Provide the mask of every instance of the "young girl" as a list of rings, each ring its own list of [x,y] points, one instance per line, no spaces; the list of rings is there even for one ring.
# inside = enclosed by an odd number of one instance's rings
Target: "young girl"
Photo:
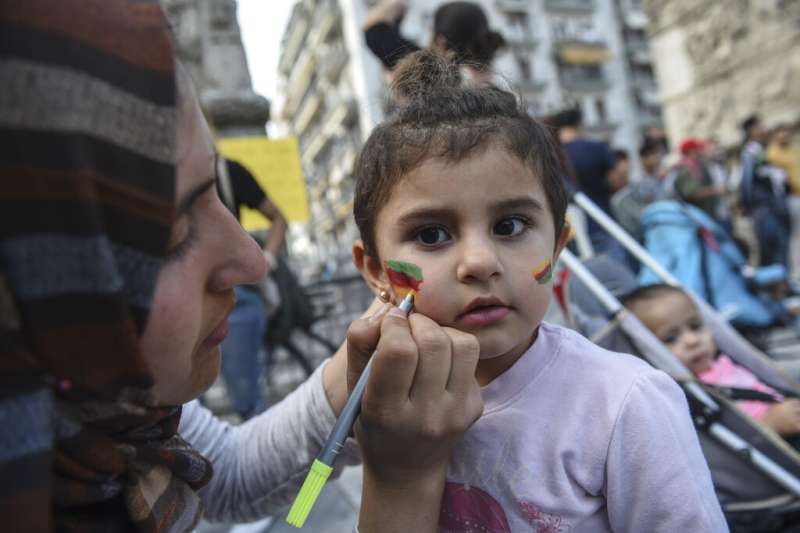
[[[691,298],[681,289],[666,284],[655,284],[638,288],[624,297],[623,302],[701,381],[713,385],[750,389],[773,396],[776,402],[745,400],[737,402],[740,409],[784,437],[800,434],[800,399],[784,399],[779,393],[761,381],[747,369],[734,363],[726,354],[720,353],[708,328]]]
[[[424,279],[414,309],[444,326],[476,335],[481,349],[475,377],[483,388],[484,412],[453,451],[442,501],[439,527],[442,532],[691,531],[727,531],[681,389],[665,374],[630,356],[604,351],[576,333],[541,321],[550,298],[549,271],[569,237],[564,218],[567,200],[561,180],[561,156],[549,132],[520,109],[513,95],[494,87],[462,88],[457,67],[430,52],[417,52],[398,66],[393,89],[399,108],[370,135],[356,165],[355,218],[362,237],[354,246],[354,261],[375,294],[394,294],[384,263],[388,260],[410,261],[421,267]],[[416,337],[421,360],[427,346],[435,346],[444,339]],[[447,383],[447,372],[426,379]]]

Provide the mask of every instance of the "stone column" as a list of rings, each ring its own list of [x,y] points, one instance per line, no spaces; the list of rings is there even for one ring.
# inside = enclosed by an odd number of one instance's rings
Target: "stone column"
[[[202,104],[220,137],[264,135],[266,123],[271,115],[269,101],[252,90],[252,84],[236,15],[236,0],[161,0],[173,29],[176,55],[189,69],[195,81]]]

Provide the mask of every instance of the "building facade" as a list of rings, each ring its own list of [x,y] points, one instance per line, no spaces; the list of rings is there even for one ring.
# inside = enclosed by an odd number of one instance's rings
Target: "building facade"
[[[742,140],[741,121],[752,113],[758,112],[768,126],[781,122],[797,124],[800,117],[800,2],[789,0],[719,0],[712,3],[702,0],[647,0],[646,5],[650,20],[650,37],[659,85],[667,133],[674,144],[686,136],[716,137],[724,147],[735,148]]]
[[[358,233],[352,220],[353,164],[362,142],[383,116],[386,91],[382,67],[365,46],[361,24],[373,0],[298,0],[286,28],[281,49],[280,74],[284,103],[276,119],[284,122],[289,133],[299,137],[312,217],[305,239],[296,239],[295,254],[303,256],[313,269],[342,272],[351,269],[350,248]],[[521,95],[533,116],[543,116],[572,105],[582,107],[587,134],[628,150],[636,168],[643,128],[661,125],[660,109],[645,29],[648,22],[639,0],[473,0],[482,5],[493,28],[502,33],[509,44],[494,63],[499,83],[503,83]],[[444,0],[411,0],[402,24],[403,35],[422,46],[430,42],[434,11]]]

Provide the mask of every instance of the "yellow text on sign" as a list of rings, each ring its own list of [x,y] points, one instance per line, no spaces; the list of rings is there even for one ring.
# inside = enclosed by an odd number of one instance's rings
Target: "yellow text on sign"
[[[309,214],[304,178],[303,178],[297,138],[270,139],[264,137],[221,138],[218,142],[218,150],[224,157],[238,162],[248,169],[271,199],[280,209],[289,222],[308,222]],[[270,224],[260,212],[242,206],[241,219],[243,227],[249,231],[267,228]]]

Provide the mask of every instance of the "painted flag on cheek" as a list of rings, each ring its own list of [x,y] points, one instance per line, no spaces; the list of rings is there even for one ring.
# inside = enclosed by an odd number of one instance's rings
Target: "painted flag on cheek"
[[[401,261],[387,260],[385,264],[388,277],[391,284],[396,293],[399,298],[404,298],[409,291],[413,290],[419,292],[423,280],[421,268],[411,263]]]
[[[534,268],[533,273],[534,277],[538,284],[542,285],[547,283],[551,280],[552,276],[552,265],[549,259],[545,259],[541,262]]]

